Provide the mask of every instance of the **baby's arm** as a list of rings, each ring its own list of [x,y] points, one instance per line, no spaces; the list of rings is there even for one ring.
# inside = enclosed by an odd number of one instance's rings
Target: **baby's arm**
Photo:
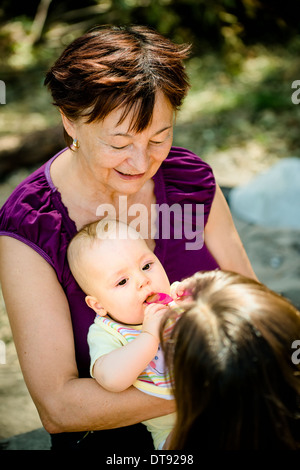
[[[109,391],[120,392],[126,389],[132,385],[140,374],[152,360],[157,351],[159,343],[159,328],[161,319],[167,308],[165,305],[157,304],[150,304],[145,309],[145,315],[142,330],[138,337],[127,344],[113,351],[98,358],[94,365],[93,374],[99,384]]]

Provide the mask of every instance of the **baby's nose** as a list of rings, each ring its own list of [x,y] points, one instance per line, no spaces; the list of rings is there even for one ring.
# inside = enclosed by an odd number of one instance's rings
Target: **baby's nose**
[[[149,284],[150,280],[149,279],[145,274],[141,273],[141,275],[139,277],[138,281],[138,285],[139,289],[140,289],[144,287]]]

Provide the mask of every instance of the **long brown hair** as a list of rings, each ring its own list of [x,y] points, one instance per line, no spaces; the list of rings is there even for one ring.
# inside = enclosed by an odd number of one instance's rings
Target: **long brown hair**
[[[162,326],[161,339],[167,362],[173,381],[178,414],[169,449],[204,449],[225,450],[254,449],[298,449],[300,445],[300,365],[292,361],[292,342],[300,338],[300,313],[289,301],[257,282],[234,273],[214,271],[198,274],[189,279],[192,296],[179,310],[170,310],[165,320],[172,318],[177,320],[170,336],[166,338],[163,333],[166,323]]]
[[[189,56],[190,46],[175,44],[151,28],[144,26],[128,26],[122,27],[104,26],[95,28],[72,42],[64,51],[48,72],[45,79],[45,83],[52,93],[53,101],[70,120],[75,120],[81,117],[85,117],[87,123],[102,120],[113,110],[121,106],[124,110],[120,123],[125,119],[129,112],[133,110],[134,119],[130,129],[139,132],[145,129],[151,121],[156,94],[158,90],[162,91],[175,111],[180,107],[189,87],[189,81],[182,61]],[[68,145],[72,144],[72,139],[65,133]]]

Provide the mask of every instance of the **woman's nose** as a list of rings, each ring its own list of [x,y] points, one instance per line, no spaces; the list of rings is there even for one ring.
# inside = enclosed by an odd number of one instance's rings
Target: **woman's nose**
[[[147,152],[147,150],[143,148],[139,149],[138,149],[131,155],[130,160],[131,165],[135,168],[138,173],[145,173],[148,168],[148,164],[149,160]]]

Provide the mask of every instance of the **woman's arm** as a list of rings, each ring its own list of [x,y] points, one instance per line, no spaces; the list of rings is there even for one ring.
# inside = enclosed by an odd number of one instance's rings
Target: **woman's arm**
[[[73,340],[73,334],[68,303],[62,288],[58,282],[55,272],[47,262],[31,248],[19,241],[9,237],[0,236],[0,276],[3,293],[17,351],[26,384],[39,412],[44,427],[51,433],[75,431],[108,429],[129,425],[174,411],[174,403],[144,394],[133,387],[121,393],[108,392],[99,386],[94,379],[78,379]]]
[[[206,245],[213,256],[218,263],[221,269],[236,272],[251,278],[257,279],[234,224],[230,211],[224,196],[218,184],[208,220],[204,232]]]

